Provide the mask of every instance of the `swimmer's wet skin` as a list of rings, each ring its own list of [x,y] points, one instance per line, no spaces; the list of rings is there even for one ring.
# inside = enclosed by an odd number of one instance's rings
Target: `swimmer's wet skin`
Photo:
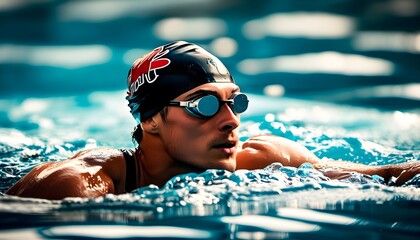
[[[127,83],[127,98],[131,113],[138,123],[132,137],[138,142],[138,147],[132,150],[122,150],[104,147],[84,150],[61,162],[45,163],[36,167],[7,191],[7,194],[29,197],[52,199],[61,199],[67,197],[97,197],[108,193],[117,194],[125,193],[134,189],[152,184],[162,187],[169,179],[177,175],[194,172],[199,173],[209,169],[221,169],[233,172],[239,169],[260,169],[277,162],[287,166],[298,167],[305,163],[310,163],[317,169],[323,169],[326,176],[339,179],[353,171],[369,175],[380,175],[387,181],[392,178],[396,178],[396,183],[400,184],[420,172],[420,164],[416,162],[384,166],[369,166],[342,161],[321,161],[310,151],[297,143],[284,138],[273,136],[256,136],[240,144],[238,137],[238,129],[240,122],[240,114],[247,110],[248,98],[240,89],[227,69],[220,60],[202,48],[194,44],[182,41],[177,41],[157,48],[134,62],[128,74]]]

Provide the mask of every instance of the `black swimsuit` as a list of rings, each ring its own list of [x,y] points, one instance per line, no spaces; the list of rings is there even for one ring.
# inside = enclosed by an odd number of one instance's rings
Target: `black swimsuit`
[[[125,188],[126,192],[130,192],[137,188],[136,180],[137,178],[136,164],[134,156],[135,152],[133,150],[129,149],[120,149],[121,153],[122,152],[125,159],[126,165],[126,181]]]

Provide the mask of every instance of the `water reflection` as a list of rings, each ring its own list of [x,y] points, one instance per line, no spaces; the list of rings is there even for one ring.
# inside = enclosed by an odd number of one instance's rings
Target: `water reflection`
[[[202,18],[167,18],[160,21],[156,23],[154,27],[154,31],[157,36],[165,40],[169,41],[173,41],[181,39],[199,40],[204,39],[211,39],[217,37],[223,36],[227,31],[227,26],[224,20],[215,18]]]
[[[312,53],[290,56],[278,56],[270,58],[250,59],[245,59],[238,64],[238,68],[242,73],[253,75],[276,72],[291,72],[304,74],[317,73],[342,74],[344,75],[385,76],[393,75],[394,67],[393,63],[384,59],[374,58],[353,54],[345,54],[337,52],[322,52],[318,53]]]
[[[335,38],[342,38],[350,36],[353,32],[355,28],[355,22],[353,18],[347,16],[318,12],[320,13],[306,12],[293,12],[291,13],[277,13],[266,16],[260,19],[257,19],[246,22],[243,26],[243,33],[247,38],[255,40],[256,39],[261,39],[267,36],[284,37],[301,37],[314,39]]]

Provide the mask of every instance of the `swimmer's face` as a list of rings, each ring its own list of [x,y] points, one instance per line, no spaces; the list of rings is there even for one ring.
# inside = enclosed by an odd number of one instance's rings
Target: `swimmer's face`
[[[232,112],[231,108],[226,104],[222,104],[216,114],[208,119],[201,119],[190,115],[181,107],[169,107],[166,120],[159,119],[159,133],[167,152],[172,159],[179,161],[200,169],[222,169],[234,171],[236,167],[236,159],[238,143],[238,137],[237,132],[240,121],[240,117]],[[197,87],[181,95],[173,100],[182,101],[189,101],[208,94],[212,94],[223,100],[228,100],[234,92],[239,92],[239,87],[232,83],[208,83]]]

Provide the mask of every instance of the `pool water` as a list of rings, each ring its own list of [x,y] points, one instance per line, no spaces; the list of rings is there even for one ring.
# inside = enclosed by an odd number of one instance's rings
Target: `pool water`
[[[130,134],[135,124],[129,113],[124,97],[124,91],[93,92],[70,97],[38,98],[12,98],[0,100],[0,174],[1,178],[0,215],[0,239],[64,239],[75,238],[82,239],[167,238],[190,239],[372,239],[418,239],[420,232],[420,175],[416,176],[401,187],[385,184],[381,177],[355,174],[344,180],[330,180],[308,163],[296,168],[274,164],[259,170],[230,172],[212,169],[199,174],[188,174],[174,177],[162,189],[152,185],[121,195],[109,195],[97,198],[68,198],[61,201],[54,201],[7,196],[3,194],[10,186],[38,164],[47,161],[59,161],[82,149],[104,146],[111,146],[116,148],[133,147]],[[275,98],[259,95],[250,94],[250,108],[242,117],[240,132],[241,141],[258,134],[273,134],[299,142],[323,159],[337,159],[372,165],[392,164],[420,160],[420,119],[417,111],[389,111],[288,98]]]

